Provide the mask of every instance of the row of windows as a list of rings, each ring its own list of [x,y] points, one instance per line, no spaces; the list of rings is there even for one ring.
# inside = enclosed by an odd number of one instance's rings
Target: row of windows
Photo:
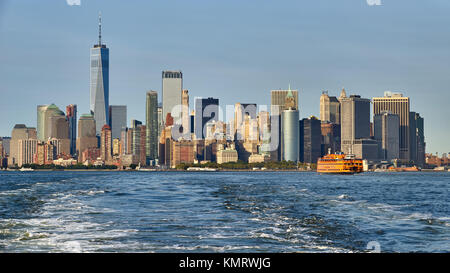
[[[163,78],[182,78],[182,73],[180,72],[163,72]]]

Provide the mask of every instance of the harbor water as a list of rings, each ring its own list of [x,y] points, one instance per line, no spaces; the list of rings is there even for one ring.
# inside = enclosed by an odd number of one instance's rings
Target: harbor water
[[[36,171],[32,172],[0,172],[0,252],[362,252],[376,250],[383,252],[450,252],[450,173],[365,173],[347,176],[325,175],[308,172],[147,172]]]

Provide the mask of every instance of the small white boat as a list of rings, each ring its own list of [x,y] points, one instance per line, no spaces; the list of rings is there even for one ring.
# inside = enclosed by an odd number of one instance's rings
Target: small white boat
[[[23,172],[26,171],[33,171],[35,170],[31,168],[27,168],[22,167],[22,168],[18,170]]]
[[[217,169],[213,168],[204,167],[206,168],[195,167],[190,167],[186,169],[188,170],[186,171],[211,171],[209,172],[213,171],[217,171]]]
[[[136,170],[141,171],[146,171],[144,172],[152,171],[156,171],[156,169],[144,168],[140,168]]]

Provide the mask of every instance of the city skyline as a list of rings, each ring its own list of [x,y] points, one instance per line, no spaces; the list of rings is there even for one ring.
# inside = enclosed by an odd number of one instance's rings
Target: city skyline
[[[117,25],[117,11],[109,12],[110,6],[102,7],[104,22],[104,38],[115,53],[111,55],[110,104],[125,104],[130,109],[127,122],[131,119],[145,120],[145,95],[147,90],[156,90],[161,97],[161,80],[156,80],[163,70],[181,70],[185,77],[183,87],[189,89],[192,97],[217,97],[221,102],[221,107],[243,101],[253,101],[259,105],[270,105],[270,90],[284,89],[289,82],[299,91],[299,101],[300,119],[313,115],[319,117],[319,101],[322,90],[329,90],[330,96],[338,96],[342,85],[346,88],[348,95],[357,94],[367,98],[379,97],[387,90],[401,92],[411,99],[411,108],[425,118],[425,136],[427,140],[427,153],[446,152],[450,149],[446,136],[449,132],[449,128],[442,128],[442,117],[448,116],[448,110],[443,103],[449,95],[445,92],[424,90],[425,85],[431,88],[438,86],[445,88],[448,79],[435,74],[444,74],[445,70],[429,74],[430,79],[424,79],[418,83],[416,78],[406,79],[404,72],[398,81],[393,82],[391,76],[386,76],[386,84],[380,84],[384,79],[369,80],[368,75],[363,73],[359,77],[347,77],[353,80],[335,80],[321,81],[305,80],[312,71],[304,74],[286,73],[281,65],[275,65],[272,76],[273,80],[262,79],[268,74],[254,75],[262,69],[255,68],[243,77],[233,73],[222,76],[220,85],[214,85],[215,77],[205,77],[215,73],[208,71],[199,72],[198,67],[183,56],[179,56],[178,67],[169,49],[163,52],[154,66],[150,60],[162,52],[149,47],[147,52],[144,47],[130,55],[134,57],[142,53],[142,59],[135,58],[133,63],[143,64],[148,68],[130,79],[139,79],[137,84],[127,80],[135,70],[129,64],[118,61],[125,55],[137,47],[131,44],[128,50],[119,40],[127,35],[115,29]],[[93,5],[86,3],[79,7],[55,4],[53,8],[61,11],[73,19],[90,18],[85,22],[87,27],[75,28],[87,43],[80,46],[81,42],[66,44],[74,38],[67,36],[58,39],[54,37],[52,41],[75,53],[62,62],[58,62],[59,67],[69,68],[76,76],[73,78],[60,72],[58,66],[52,68],[53,59],[49,61],[47,72],[58,75],[56,82],[48,83],[36,78],[35,82],[26,69],[21,82],[12,82],[9,76],[18,68],[10,63],[10,56],[6,55],[11,52],[10,43],[15,41],[9,26],[5,25],[5,17],[15,15],[14,8],[19,8],[23,3],[8,2],[0,23],[0,32],[5,41],[1,43],[2,52],[0,56],[6,65],[2,69],[2,82],[5,82],[3,95],[8,99],[2,99],[0,115],[7,118],[0,124],[0,136],[9,136],[15,124],[24,124],[36,128],[36,105],[55,103],[59,108],[71,104],[77,104],[79,114],[88,113],[89,103],[89,75],[85,75],[89,65],[89,56],[88,49],[96,39],[95,28],[98,12],[97,1],[93,1]],[[26,63],[32,68],[41,65],[39,58],[45,56],[45,50],[39,47],[33,47],[33,53],[27,53],[26,57],[32,59]],[[238,72],[249,68],[241,59],[217,66],[218,73],[224,69],[234,69]],[[341,71],[332,67],[323,67],[331,72],[330,79],[343,74],[352,73],[355,69],[348,68]],[[12,100],[15,93],[25,95],[28,100],[15,103],[4,103]],[[376,11],[369,11],[372,7],[361,6],[360,8],[372,16],[377,12],[387,12],[376,6]],[[427,65],[411,67],[420,75],[427,71]],[[30,91],[26,91],[28,83],[40,94],[38,98]],[[210,59],[229,57],[225,54],[210,54]],[[306,68],[312,63],[297,63],[295,66]],[[12,27],[25,32],[23,23]],[[405,66],[401,61],[407,54],[398,59],[397,67]],[[272,54],[267,61],[259,64],[265,66],[270,65]],[[73,26],[64,23],[65,30],[74,30]],[[170,44],[168,37],[163,35],[167,40],[161,42],[162,46]],[[396,8],[394,4],[390,6],[386,4],[383,9]],[[281,56],[281,63],[290,61]],[[135,98],[136,101],[124,98],[123,96]],[[205,64],[205,59],[199,58],[200,63]],[[448,52],[444,52],[445,61],[448,57]],[[166,56],[167,66],[160,65],[164,62]],[[329,52],[328,57],[338,57]],[[437,103],[442,107],[435,107],[432,103]],[[34,71],[41,75],[46,73],[40,71]],[[194,108],[192,99],[189,108]],[[247,93],[241,91],[251,87]],[[322,63],[324,59],[317,59],[317,62]],[[248,45],[244,49],[249,50],[252,48]],[[303,53],[295,52],[304,58]],[[76,59],[79,53],[82,60]],[[414,82],[419,86],[411,87]],[[54,90],[61,90],[58,95]],[[222,92],[225,88],[230,92]],[[298,57],[292,55],[292,60]],[[13,39],[8,41],[11,34]],[[118,6],[114,2],[111,6]],[[271,5],[267,4],[263,10]],[[424,93],[428,97],[421,97]],[[377,84],[385,87],[376,87]],[[6,68],[10,66],[11,72]],[[22,82],[26,79],[29,83]],[[44,6],[50,5],[44,2]],[[431,79],[437,79],[437,83]],[[79,88],[78,92],[73,90]],[[349,57],[354,58],[350,53]],[[38,28],[37,33],[41,32]]]

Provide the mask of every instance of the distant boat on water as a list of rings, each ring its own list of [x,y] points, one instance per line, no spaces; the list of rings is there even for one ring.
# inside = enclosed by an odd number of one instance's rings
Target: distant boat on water
[[[156,171],[156,169],[145,168],[141,167],[141,166],[140,162],[139,164],[136,168],[137,171]]]
[[[18,170],[23,172],[26,171],[33,171],[35,170],[31,168],[27,168],[22,167],[22,168]]]
[[[204,168],[197,167],[191,167],[187,168],[187,171],[216,171],[218,170],[214,168],[210,168],[206,167]]]
[[[388,171],[405,172],[416,172],[421,171],[420,169],[415,166],[409,167],[400,167],[396,168],[391,166],[391,167],[388,168]]]

